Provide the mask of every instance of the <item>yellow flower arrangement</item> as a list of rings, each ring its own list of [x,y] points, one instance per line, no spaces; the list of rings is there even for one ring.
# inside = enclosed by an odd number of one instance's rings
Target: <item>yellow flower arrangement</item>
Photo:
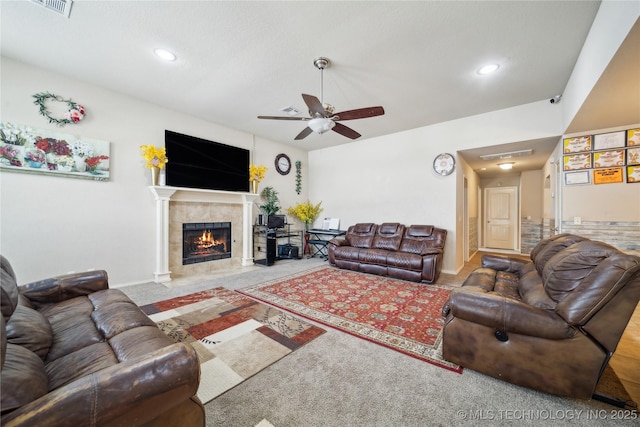
[[[322,201],[315,205],[308,200],[304,203],[299,203],[293,207],[288,208],[288,213],[294,216],[304,223],[307,227],[314,222],[319,215],[323,209],[321,207]]]
[[[168,161],[164,147],[159,148],[152,145],[141,145],[140,148],[143,157],[146,163],[145,166],[148,168],[158,167],[158,168],[162,169]]]
[[[267,167],[263,165],[259,165],[257,166],[253,164],[250,164],[249,170],[250,176],[249,181],[253,181],[260,182],[264,179],[265,172],[269,169]]]

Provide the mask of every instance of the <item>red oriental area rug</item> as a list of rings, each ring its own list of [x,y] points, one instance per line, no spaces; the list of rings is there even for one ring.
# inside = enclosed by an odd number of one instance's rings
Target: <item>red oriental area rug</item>
[[[325,330],[293,316],[224,288],[212,289],[146,305],[141,308],[158,326],[162,331],[177,342],[183,342],[191,344],[197,352],[201,367],[201,379],[197,394],[202,402],[206,403],[321,335]]]
[[[461,374],[462,367],[442,359],[442,332],[444,321],[441,310],[451,291],[439,286],[422,284],[329,267],[320,268],[236,291],[329,326]]]

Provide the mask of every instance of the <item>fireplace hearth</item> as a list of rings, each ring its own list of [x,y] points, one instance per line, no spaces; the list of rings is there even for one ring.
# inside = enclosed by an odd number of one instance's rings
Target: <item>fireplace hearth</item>
[[[205,262],[222,259],[231,258],[231,241],[231,222],[210,222],[208,223],[187,223],[183,224],[183,265]]]

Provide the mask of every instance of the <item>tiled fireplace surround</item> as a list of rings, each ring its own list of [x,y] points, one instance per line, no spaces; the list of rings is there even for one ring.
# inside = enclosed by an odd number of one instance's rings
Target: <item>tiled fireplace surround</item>
[[[156,201],[156,265],[154,273],[154,281],[158,283],[169,282],[172,277],[186,277],[204,274],[233,266],[253,264],[253,241],[252,234],[254,202],[258,199],[259,195],[251,193],[193,189],[164,186],[153,186],[149,188]],[[182,265],[182,224],[197,222],[232,222],[232,258],[186,265]]]

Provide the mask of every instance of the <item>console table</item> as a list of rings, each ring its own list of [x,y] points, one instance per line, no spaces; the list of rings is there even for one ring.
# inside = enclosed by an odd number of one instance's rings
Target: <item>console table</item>
[[[306,233],[306,244],[309,245],[312,253],[310,257],[318,255],[322,256],[326,260],[328,256],[326,249],[327,243],[332,239],[346,234],[346,230],[333,230],[313,229],[309,229]]]

